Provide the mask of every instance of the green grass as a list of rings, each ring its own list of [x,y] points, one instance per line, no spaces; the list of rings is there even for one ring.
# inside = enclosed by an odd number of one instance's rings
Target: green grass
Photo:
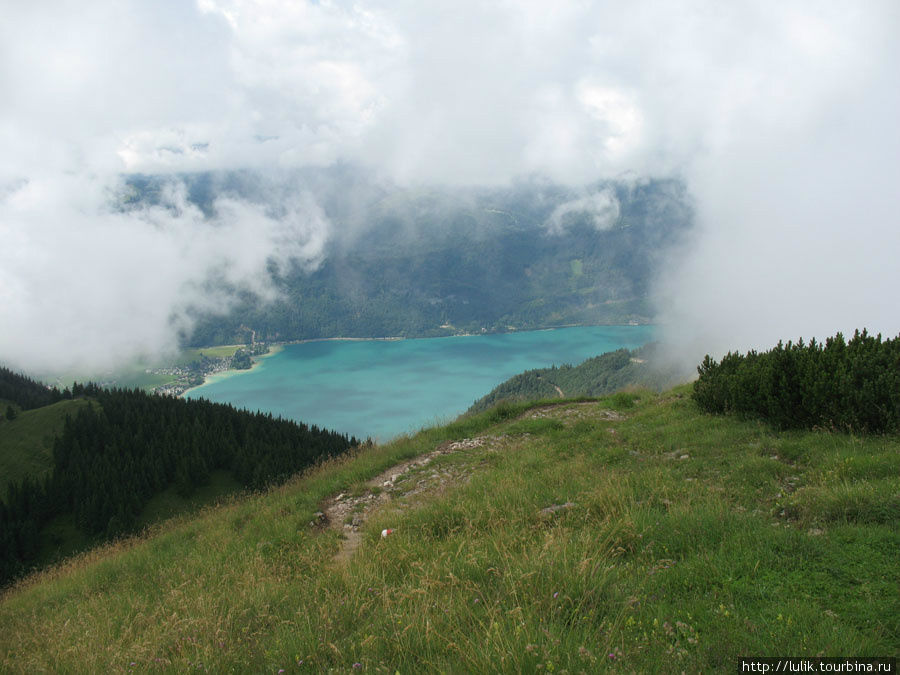
[[[237,350],[247,345],[229,345],[213,346],[183,350],[175,362],[176,365],[185,365],[204,356],[211,358],[219,358],[232,357]]]
[[[237,672],[355,672],[354,663],[367,672],[733,672],[739,655],[886,655],[900,652],[900,577],[895,556],[900,547],[900,441],[895,437],[861,438],[833,433],[777,433],[762,424],[699,414],[683,387],[658,396],[643,392],[590,404],[567,402],[540,418],[526,405],[507,405],[324,465],[280,488],[156,526],[141,538],[109,545],[24,581],[0,598],[0,670],[66,672],[143,670]],[[346,569],[331,561],[340,544],[340,534],[308,525],[327,496],[360,489],[364,481],[401,460],[430,451],[445,441],[488,436],[494,441],[435,459],[433,466],[457,470],[467,478],[438,491],[396,500],[375,512],[365,527],[363,542]],[[624,419],[606,420],[600,412],[616,407]],[[574,505],[547,515],[541,509],[568,502]]]
[[[146,527],[163,520],[194,511],[229,497],[242,490],[242,486],[232,475],[229,471],[217,470],[211,472],[209,483],[195,489],[189,497],[181,497],[172,486],[151,498],[150,502],[145,506],[141,514],[139,525]]]
[[[192,494],[187,497],[179,496],[173,485],[152,497],[140,514],[136,525],[137,529],[151,528],[168,519],[179,517],[184,518],[191,514],[214,505],[235,499],[244,489],[228,470],[216,470],[211,472],[209,483],[196,488]],[[88,536],[76,526],[73,515],[57,516],[41,529],[40,548],[36,561],[38,567],[84,551],[98,543],[101,538]]]
[[[142,368],[134,368],[136,369],[126,371],[116,374],[114,378],[115,386],[119,388],[130,389],[138,388],[144,390],[150,390],[156,387],[174,382],[177,378],[172,375],[149,373]]]
[[[19,482],[27,475],[42,477],[52,466],[52,449],[54,436],[62,430],[66,415],[74,416],[80,408],[88,404],[84,399],[61,401],[55,404],[32,410],[20,411],[15,419],[11,421],[4,419],[0,422],[0,495],[5,495],[7,486],[11,482]],[[7,408],[3,405],[0,415]]]

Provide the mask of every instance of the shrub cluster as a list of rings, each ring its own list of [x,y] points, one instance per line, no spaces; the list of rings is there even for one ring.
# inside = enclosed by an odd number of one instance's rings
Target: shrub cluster
[[[762,353],[751,351],[744,355],[730,352],[718,363],[708,355],[698,368],[699,378],[694,385],[693,398],[703,410],[714,413],[731,412],[764,419],[780,429],[820,427],[876,433],[894,433],[900,430],[900,338],[882,340],[881,334],[876,337],[857,330],[851,340],[846,341],[841,333],[821,344],[815,341],[779,344],[772,350]]]

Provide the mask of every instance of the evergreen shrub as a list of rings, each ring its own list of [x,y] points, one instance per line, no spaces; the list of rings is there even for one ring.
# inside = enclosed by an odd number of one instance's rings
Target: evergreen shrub
[[[708,355],[698,367],[699,378],[694,385],[693,398],[703,410],[713,413],[735,413],[748,417],[765,419],[779,429],[816,427],[873,433],[895,433],[900,431],[900,337],[883,340],[880,334],[874,337],[859,329],[848,342],[840,332],[822,343],[814,339],[807,344],[801,339],[796,343],[781,343],[767,352],[729,353],[718,363]]]

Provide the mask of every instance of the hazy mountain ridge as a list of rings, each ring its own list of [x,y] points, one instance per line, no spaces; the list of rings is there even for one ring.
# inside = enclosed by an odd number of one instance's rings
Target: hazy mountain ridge
[[[376,183],[359,170],[343,168],[299,172],[276,184],[253,172],[181,176],[189,202],[213,217],[218,199],[227,196],[269,204],[283,203],[289,190],[313,194],[331,225],[320,259],[315,265],[270,266],[271,284],[276,293],[274,301],[264,302],[248,288],[227,288],[238,299],[227,316],[197,312],[197,323],[183,340],[194,345],[220,344],[243,340],[255,329],[257,339],[270,341],[328,337],[436,336],[465,332],[493,332],[573,324],[650,323],[653,319],[650,292],[662,258],[672,253],[692,224],[692,208],[683,185],[676,180],[606,181],[575,190],[539,181],[517,184],[505,189],[406,189]],[[137,176],[129,178],[131,193],[122,197],[122,209],[158,203],[168,179]]]

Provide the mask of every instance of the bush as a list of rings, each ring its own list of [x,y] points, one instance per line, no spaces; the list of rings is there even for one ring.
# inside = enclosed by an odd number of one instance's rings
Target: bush
[[[698,367],[699,378],[694,385],[693,398],[703,410],[713,413],[734,412],[748,417],[763,418],[779,428],[807,428],[820,427],[876,433],[894,433],[900,430],[900,338],[882,340],[881,335],[874,337],[857,330],[848,343],[840,333],[822,343],[804,341],[781,343],[768,352],[728,353],[719,364],[708,355]]]

